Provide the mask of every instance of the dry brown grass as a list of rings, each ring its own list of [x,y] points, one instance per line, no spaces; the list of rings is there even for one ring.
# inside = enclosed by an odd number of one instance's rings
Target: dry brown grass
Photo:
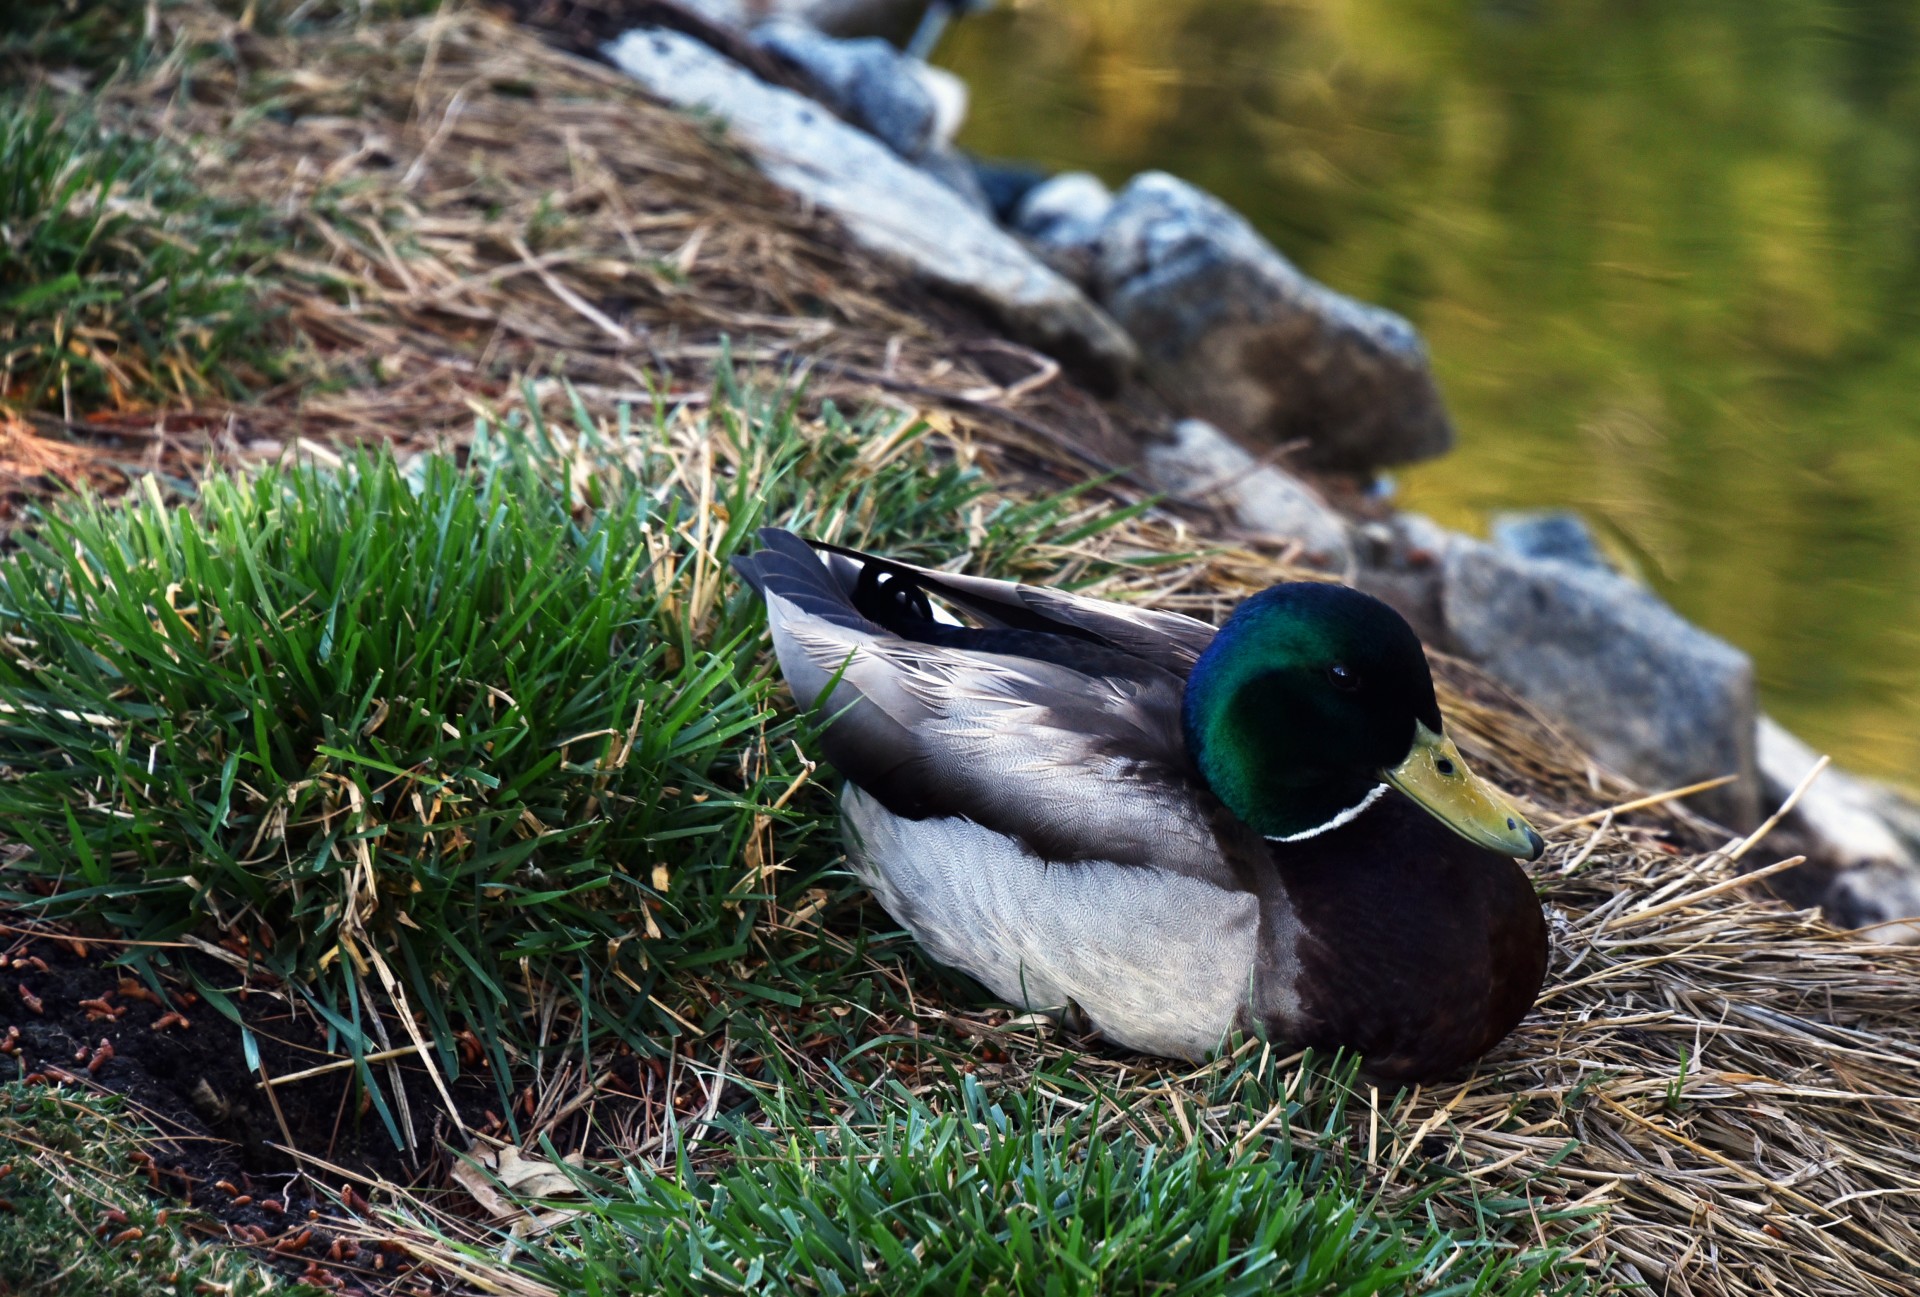
[[[263,273],[305,358],[299,382],[234,408],[98,412],[82,426],[43,423],[43,433],[100,440],[118,433],[186,456],[214,449],[272,455],[296,440],[395,439],[423,444],[464,435],[476,409],[513,407],[527,381],[539,400],[558,400],[558,372],[591,402],[701,399],[723,347],[748,369],[805,372],[812,398],[949,410],[1096,461],[1118,459],[1127,441],[1111,412],[1062,377],[1052,361],[997,336],[976,317],[874,267],[717,141],[715,130],[656,105],[613,69],[555,50],[506,20],[452,6],[431,20],[298,40],[258,36],[206,5],[166,10],[174,56],[110,98],[135,130],[161,133],[192,154],[209,189],[266,204],[283,218],[290,244]]]
[[[724,343],[752,367],[807,370],[813,398],[932,412],[949,453],[980,456],[1013,493],[1029,481],[1058,482],[1124,447],[1133,407],[1097,405],[1039,358],[866,263],[692,123],[652,104],[613,72],[547,48],[525,33],[459,8],[427,22],[296,44],[251,37],[192,7],[168,12],[192,36],[230,42],[235,58],[182,64],[116,94],[125,110],[202,154],[208,180],[279,208],[303,241],[279,266],[289,319],[328,384],[309,382],[235,409],[139,413],[117,425],[138,451],[186,461],[211,449],[275,453],[304,439],[458,440],[474,411],[534,398],[560,400],[563,373],[593,416],[609,422],[618,403],[701,402]],[[1920,951],[1871,944],[1728,883],[1744,863],[1700,848],[1705,827],[1667,805],[1559,828],[1534,873],[1553,920],[1554,966],[1537,1012],[1468,1079],[1400,1094],[1365,1093],[1354,1124],[1333,1133],[1265,1131],[1343,1147],[1387,1200],[1411,1191],[1415,1167],[1443,1163],[1458,1180],[1457,1211],[1476,1193],[1538,1215],[1540,1240],[1566,1239],[1606,1278],[1699,1297],[1897,1294],[1920,1283]],[[1443,701],[1468,753],[1554,825],[1636,796],[1474,671],[1443,662]],[[1126,1099],[1116,1118],[1149,1139],[1247,1141],[1264,1133],[1229,1121],[1217,1084],[1242,1057],[1192,1072],[1098,1053],[1080,1061]],[[1008,1084],[1028,1077],[1063,1042],[922,997],[919,1020],[883,1025],[893,1040],[879,1051],[909,1076],[953,1053],[952,1041],[991,1041],[1004,1061],[965,1060]],[[1276,555],[1231,546],[1113,592],[1207,614],[1276,579]],[[1204,533],[1161,515],[1109,534],[1097,551],[1190,549]],[[87,470],[66,451],[24,448],[8,424],[16,475],[70,477]],[[688,1113],[699,1114],[722,1045],[690,1045]],[[554,1110],[595,1096],[593,1084],[555,1076],[539,1081]],[[765,934],[776,945],[813,922],[790,914]],[[424,1232],[394,1225],[424,1255],[448,1255]],[[1581,1233],[1568,1206],[1599,1208],[1599,1227]],[[492,1291],[545,1291],[501,1273]],[[790,1061],[811,1073],[821,1064],[799,1049]],[[1089,554],[1043,555],[1071,568]]]

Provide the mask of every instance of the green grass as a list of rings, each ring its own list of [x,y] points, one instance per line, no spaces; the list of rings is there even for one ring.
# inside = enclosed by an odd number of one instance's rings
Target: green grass
[[[15,0],[0,11],[0,55],[15,66],[28,61],[54,68],[104,72],[144,61],[151,49],[145,25],[146,0]]]
[[[273,368],[277,345],[270,312],[248,262],[260,251],[261,214],[252,208],[210,199],[173,151],[105,128],[84,105],[0,94],[0,400],[17,408],[55,409],[72,419],[101,408],[235,391]]]
[[[742,411],[720,405],[677,443],[664,426],[604,438],[586,421],[562,450],[544,428],[483,431],[465,466],[431,455],[403,469],[384,453],[356,458],[341,472],[295,467],[206,481],[194,509],[165,504],[153,488],[129,503],[75,502],[53,509],[0,565],[0,814],[32,850],[0,885],[0,898],[158,941],[192,930],[246,939],[325,1016],[352,1052],[373,1050],[360,1010],[391,972],[442,1043],[441,1065],[458,1072],[453,1031],[473,1026],[489,1043],[498,1078],[530,1043],[528,980],[563,990],[592,1037],[610,1029],[643,1053],[661,1051],[689,1019],[711,1030],[740,1002],[792,1007],[812,993],[811,973],[769,970],[753,930],[765,904],[813,885],[827,861],[824,800],[773,809],[805,770],[802,721],[773,712],[771,675],[756,654],[762,611],[724,564],[771,519],[900,549],[957,547],[955,527],[986,490],[976,474],[927,466],[907,429],[837,419],[804,429],[782,397],[745,397]],[[981,557],[1027,550],[1067,508],[1057,501],[1036,509],[982,509]],[[801,855],[802,869],[776,873],[770,824],[779,822],[778,855]],[[875,463],[871,443],[896,432],[894,453]]]
[[[155,1132],[126,1114],[115,1099],[16,1081],[0,1087],[0,1224],[0,1293],[34,1297],[148,1297],[218,1293],[241,1297],[267,1293],[316,1294],[321,1290],[287,1282],[231,1248],[194,1240],[183,1227],[193,1215],[149,1195],[131,1154]]]
[[[1328,1159],[1293,1153],[1285,1137],[1250,1141],[1245,1149],[1204,1140],[1156,1143],[1112,1127],[1122,1104],[1075,1077],[1064,1060],[1021,1090],[994,1092],[970,1076],[950,1075],[935,1102],[890,1085],[876,1092],[850,1086],[833,1098],[834,1118],[816,1116],[817,1097],[782,1092],[766,1102],[763,1124],[733,1126],[732,1165],[707,1179],[631,1166],[620,1181],[589,1182],[586,1215],[538,1256],[545,1277],[560,1291],[599,1294],[861,1294],[870,1297],[969,1297],[1163,1294],[1167,1297],[1365,1297],[1388,1293],[1502,1297],[1585,1293],[1585,1277],[1548,1254],[1461,1236],[1432,1223],[1418,1194],[1383,1212],[1353,1189],[1350,1169]],[[1287,1103],[1288,1123],[1334,1131],[1346,1120],[1338,1098]],[[1270,1071],[1238,1092],[1250,1119],[1287,1077]],[[1350,1068],[1320,1094],[1343,1097],[1352,1089]]]

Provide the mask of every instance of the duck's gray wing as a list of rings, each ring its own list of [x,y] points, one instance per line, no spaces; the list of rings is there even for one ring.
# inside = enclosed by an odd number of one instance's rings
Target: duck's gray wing
[[[938,595],[992,628],[1058,632],[1088,638],[1142,659],[1184,678],[1217,632],[1211,624],[1177,613],[1143,608],[1015,582],[945,572],[880,557],[820,541],[806,542],[829,556],[829,568],[850,595],[863,568],[906,575],[930,593]]]
[[[763,592],[780,666],[798,702],[830,718],[822,745],[835,767],[894,814],[912,820],[963,817],[1014,840],[1040,859],[1053,862],[1096,861],[1169,869],[1225,887],[1243,887],[1216,840],[1217,804],[1191,774],[1180,733],[1180,677],[1143,659],[1127,674],[1089,674],[1052,662],[910,642],[885,632],[854,610],[832,574],[819,560],[777,545],[750,558],[742,571]]]

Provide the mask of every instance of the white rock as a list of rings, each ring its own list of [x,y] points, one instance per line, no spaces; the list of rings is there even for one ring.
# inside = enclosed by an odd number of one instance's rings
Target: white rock
[[[854,125],[859,126],[907,160],[917,160],[937,141],[938,109],[932,93],[915,70],[918,64],[878,37],[846,39],[828,36],[804,23],[788,18],[763,23],[751,32],[750,41],[801,72],[821,100]]]
[[[1127,336],[1079,291],[955,193],[811,100],[785,89],[770,87],[708,47],[675,31],[629,31],[602,49],[611,62],[663,100],[683,109],[709,112],[725,121],[729,137],[777,184],[837,217],[855,243],[914,276],[984,306],[1012,335],[1077,367],[1097,383],[1115,385],[1137,357]]]
[[[1830,766],[1798,801],[1794,814],[1801,826],[1824,847],[1836,867],[1846,869],[1878,861],[1913,866],[1911,855],[1875,807],[1876,790],[1854,776]],[[1758,723],[1757,756],[1768,804],[1777,807],[1817,764],[1819,754],[1770,717],[1762,714]]]
[[[933,142],[937,146],[951,146],[967,118],[970,102],[970,91],[965,81],[949,70],[911,58],[908,62],[910,70],[927,92],[934,106]]]
[[[1093,285],[1102,226],[1115,201],[1110,190],[1097,176],[1087,172],[1065,172],[1045,180],[1027,193],[1013,215],[1012,226],[1049,265],[1084,287]]]
[[[1805,792],[1786,824],[1808,837],[1812,862],[1835,871],[1822,905],[1834,922],[1866,928],[1869,938],[1891,944],[1920,944],[1920,924],[1896,921],[1920,916],[1920,844],[1905,838],[1895,826],[1905,820],[1901,799],[1889,789],[1830,766]],[[1817,763],[1816,751],[1764,714],[1759,720],[1758,754],[1767,800],[1776,805],[1789,796]]]
[[[1071,171],[1058,174],[1035,186],[1021,201],[1014,219],[1015,229],[1031,238],[1071,237],[1090,246],[1097,242],[1101,225],[1113,205],[1113,195],[1104,182],[1091,172]]]
[[[991,208],[971,165],[950,143],[965,110],[964,87],[952,74],[907,57],[879,37],[843,38],[828,36],[795,19],[775,19],[753,29],[749,40],[795,70],[806,80],[815,96],[845,120],[872,135],[924,173],[940,181],[984,214]]]
[[[1155,485],[1171,494],[1192,499],[1207,497],[1228,509],[1241,527],[1253,532],[1300,542],[1306,562],[1330,571],[1344,572],[1352,565],[1353,553],[1346,521],[1307,484],[1275,466],[1258,462],[1255,457],[1212,425],[1197,419],[1183,419],[1173,426],[1168,442],[1147,445],[1143,468]]]

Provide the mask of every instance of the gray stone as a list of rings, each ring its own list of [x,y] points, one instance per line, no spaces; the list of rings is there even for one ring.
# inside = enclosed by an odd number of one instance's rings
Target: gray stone
[[[1247,450],[1201,419],[1186,419],[1175,423],[1166,442],[1146,445],[1143,469],[1159,489],[1183,498],[1223,507],[1248,531],[1299,542],[1302,561],[1329,571],[1345,572],[1352,567],[1353,553],[1346,520],[1307,484],[1273,465],[1259,463]]]
[[[1867,934],[1880,941],[1920,945],[1920,922],[1903,924],[1888,921],[1920,916],[1920,803],[1907,793],[1876,781],[1852,777],[1854,784],[1862,791],[1868,806],[1890,830],[1904,853],[1904,860],[1870,862],[1866,867],[1842,874],[1836,883],[1830,914],[1849,902],[1853,907],[1853,925],[1883,924]]]
[[[1837,874],[1821,906],[1827,917],[1840,927],[1865,929],[1861,936],[1885,944],[1920,945],[1920,874],[1914,868],[1877,860]]]
[[[1828,862],[1840,871],[1872,863],[1887,863],[1913,868],[1914,858],[1883,817],[1876,803],[1876,789],[1865,781],[1830,765],[1802,796],[1791,819],[1815,840]],[[1819,754],[1770,717],[1758,718],[1757,757],[1767,805],[1776,807],[1786,799],[1816,765]]]
[[[1087,172],[1066,172],[1055,176],[1034,187],[1023,198],[1013,216],[1012,227],[1050,266],[1083,287],[1093,287],[1103,224],[1114,203],[1113,194],[1097,176]]]
[[[795,19],[775,19],[752,30],[751,41],[800,73],[818,99],[846,120],[864,130],[986,213],[991,206],[970,164],[950,142],[966,115],[966,89],[952,74],[903,56],[892,45],[876,37],[845,39],[828,36]]]
[[[1585,520],[1577,514],[1566,510],[1549,509],[1499,512],[1491,520],[1489,529],[1491,541],[1503,551],[1525,558],[1558,560],[1603,571],[1613,571],[1612,565],[1598,547]]]
[[[1902,923],[1897,920],[1920,918],[1920,809],[1884,786],[1829,766],[1803,795],[1784,825],[1828,882],[1819,902],[1830,919],[1844,927],[1868,928],[1867,937],[1887,943],[1920,944],[1920,922]],[[1786,800],[1819,760],[1815,751],[1767,715],[1760,717],[1758,735],[1758,757],[1767,803],[1776,805]]]
[[[1880,816],[1913,859],[1920,862],[1920,804],[1909,793],[1880,782],[1856,777],[1857,782],[1863,787],[1871,807]]]
[[[1732,828],[1751,828],[1760,811],[1752,666],[1745,654],[1690,624],[1641,586],[1605,568],[1519,554],[1440,527],[1420,514],[1401,514],[1359,530],[1359,566],[1352,583],[1397,608],[1427,643],[1479,664],[1519,696],[1556,719],[1601,762],[1643,786],[1657,791],[1735,772],[1741,780],[1688,801]]]
[[[1599,760],[1646,787],[1674,787],[1728,773],[1739,775],[1737,782],[1690,800],[1733,829],[1750,828],[1760,819],[1754,681],[1751,661],[1743,652],[1685,621],[1653,594],[1624,577],[1558,560],[1525,558],[1466,537],[1454,536],[1440,559],[1440,613],[1453,647],[1531,703],[1561,718]]]
[[[1421,514],[1399,512],[1385,521],[1368,522],[1357,530],[1359,565],[1351,584],[1391,605],[1404,616],[1423,641],[1447,651],[1457,651],[1445,626],[1440,603],[1441,558],[1457,536]]]
[[[1073,285],[1043,264],[980,211],[869,137],[802,95],[762,83],[705,45],[673,31],[630,30],[602,48],[609,60],[662,100],[686,110],[709,112],[725,122],[729,137],[775,183],[837,218],[854,243],[905,272],[984,307],[1016,338],[1064,360],[1097,385],[1115,386],[1137,357],[1127,336]]]
[[[1103,223],[1114,205],[1114,197],[1104,182],[1090,172],[1072,171],[1055,175],[1028,191],[1019,205],[1012,224],[1020,234],[1036,240],[1069,240],[1092,247],[1097,245]]]
[[[1096,295],[1136,341],[1155,385],[1188,413],[1207,419],[1242,441],[1264,444],[1307,443],[1298,463],[1310,468],[1358,472],[1439,455],[1452,445],[1453,431],[1428,367],[1426,349],[1408,321],[1391,312],[1356,302],[1306,277],[1220,200],[1163,172],[1138,175],[1121,191],[1103,225],[1096,266]]]
[[[953,147],[936,144],[914,162],[919,170],[943,184],[988,219],[993,219],[993,206],[978,177],[976,170],[962,153]]]
[[[676,0],[677,4],[715,24],[743,30],[770,19],[790,19],[800,21],[830,35],[857,36],[909,33],[929,6],[927,0]]]
[[[1393,515],[1392,530],[1402,557],[1411,564],[1437,571],[1438,561],[1461,535],[1445,528],[1426,515],[1406,512]]]
[[[822,101],[850,122],[869,132],[902,157],[915,161],[936,143],[939,122],[935,99],[921,79],[910,70],[910,61],[879,37],[844,39],[830,37],[797,20],[785,19],[765,23],[751,31],[751,41],[801,71],[812,84]]]
[[[1029,193],[1050,178],[1052,173],[1043,167],[1027,162],[984,158],[969,154],[969,161],[983,190],[989,197],[997,221],[1011,228],[1021,204]]]

